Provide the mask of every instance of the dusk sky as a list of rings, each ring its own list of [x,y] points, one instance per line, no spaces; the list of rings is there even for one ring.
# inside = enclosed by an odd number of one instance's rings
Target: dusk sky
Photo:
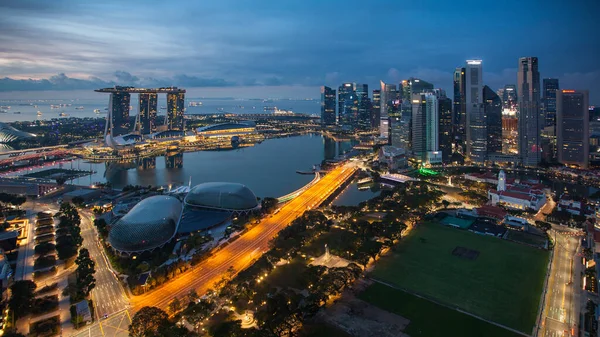
[[[524,56],[539,56],[541,77],[558,77],[561,88],[590,89],[591,103],[600,104],[600,35],[596,21],[600,8],[600,1],[587,0],[455,1],[442,0],[404,1],[281,1],[136,1],[0,0],[0,91],[55,90],[90,89],[117,84],[142,86],[173,85],[188,88],[201,87],[206,96],[233,96],[315,98],[319,96],[318,85],[336,86],[345,81],[367,83],[372,90],[381,80],[393,82],[412,76],[419,77],[451,92],[453,69],[471,58],[483,58],[484,82],[494,89],[516,81],[517,58]]]

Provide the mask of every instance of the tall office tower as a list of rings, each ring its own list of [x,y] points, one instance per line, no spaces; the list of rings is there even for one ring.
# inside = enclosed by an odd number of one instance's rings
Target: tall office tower
[[[486,85],[483,88],[483,97],[487,131],[487,148],[486,150],[487,154],[496,153],[502,153],[502,101],[499,95],[496,94],[491,88]]]
[[[336,125],[336,93],[335,89],[332,89],[326,86],[321,86],[321,124],[326,125]]]
[[[185,93],[181,92],[168,92],[167,95],[167,113],[166,124],[168,130],[175,130],[184,131],[184,121]]]
[[[440,163],[442,159],[439,150],[439,133],[438,98],[433,93],[414,93],[412,97],[412,151],[415,158],[422,163],[435,164]]]
[[[355,84],[355,91],[357,102],[357,118],[353,126],[360,130],[366,130],[370,129],[371,121],[371,102],[369,98],[368,91],[368,84]]]
[[[559,80],[554,78],[544,78],[543,81],[543,100],[544,118],[544,122],[543,126],[555,126],[556,122],[556,91],[559,90]]]
[[[465,74],[466,70],[463,66],[455,69],[453,76],[453,87],[454,91],[453,100],[453,122],[454,152],[465,153],[466,149],[465,143],[466,137],[466,86]]]
[[[452,101],[449,97],[438,97],[438,107],[439,111],[438,115],[439,123],[439,149],[442,153],[442,162],[448,162],[452,152],[453,136],[453,120],[452,122],[453,115],[453,111]]]
[[[371,117],[371,128],[379,128],[380,119],[381,105],[381,90],[377,89],[374,89],[372,95]]]
[[[401,99],[405,101],[410,102],[412,94],[419,93],[427,92],[434,89],[433,84],[423,80],[414,77],[410,77],[408,80],[404,80],[400,83]]]
[[[588,91],[572,90],[556,90],[557,126],[557,147],[558,161],[563,164],[570,165],[577,165],[582,168],[588,168],[589,162],[589,95]]]
[[[518,98],[519,150],[521,161],[524,166],[537,166],[541,159],[541,152],[540,135],[543,122],[540,106],[540,86],[538,66],[538,57],[523,57],[519,59],[519,64],[517,77],[518,81],[517,86]]]
[[[508,84],[501,90],[503,91],[503,95],[499,97],[502,99],[503,106],[503,109],[510,110],[516,110],[517,106],[517,90],[515,85]]]
[[[505,89],[503,88],[501,88],[497,90],[496,93],[500,98],[502,100],[503,100]]]
[[[110,94],[109,103],[109,118],[110,126],[108,126],[109,130],[111,136],[115,137],[126,134],[131,132],[131,127],[129,119],[130,99],[130,94],[126,92],[117,91]]]
[[[467,60],[465,75],[466,99],[466,135],[467,157],[472,161],[478,163],[483,163],[486,158],[487,128],[483,100],[482,95],[483,91],[482,72],[481,60]]]
[[[358,107],[358,103],[357,96],[355,90],[355,83],[343,83],[338,89],[338,124],[342,126],[349,127],[354,126],[357,120]]]
[[[380,126],[379,124],[381,138],[389,139],[389,117],[390,113],[394,114],[399,105],[398,93],[395,84],[387,84],[380,80],[381,88],[381,99],[380,103],[381,107],[380,118]]]
[[[139,123],[139,130],[141,134],[148,134],[152,133],[156,131],[157,102],[158,93],[139,93],[139,118],[138,116]]]

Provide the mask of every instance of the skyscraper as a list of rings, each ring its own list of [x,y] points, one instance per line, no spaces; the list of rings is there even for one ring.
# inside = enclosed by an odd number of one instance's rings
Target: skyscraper
[[[555,126],[556,122],[556,91],[559,90],[559,83],[558,79],[554,78],[544,78],[543,81],[543,97],[544,119],[544,126]]]
[[[589,95],[588,91],[562,90],[558,90],[556,95],[557,119],[557,153],[558,161],[563,164],[573,165],[577,165],[582,168],[588,168],[589,160]]]
[[[434,87],[432,83],[416,78],[411,77],[407,80],[404,80],[400,83],[401,99],[408,102],[411,100],[412,94],[417,93],[421,93],[433,90]]]
[[[466,135],[467,157],[472,161],[478,163],[483,163],[486,158],[487,128],[482,93],[483,93],[482,72],[482,60],[467,60],[465,71],[466,105]]]
[[[487,154],[494,153],[502,153],[502,99],[487,85],[483,87],[483,97],[487,131],[487,147],[486,152]]]
[[[435,164],[441,162],[441,156],[439,150],[439,132],[438,99],[434,93],[414,93],[412,97],[412,151],[415,159],[423,163]]]
[[[324,125],[336,125],[336,93],[335,89],[332,89],[326,86],[321,86],[321,123]]]
[[[445,96],[438,98],[438,107],[439,111],[438,115],[439,123],[439,149],[442,153],[442,162],[448,162],[450,157],[452,153],[453,135],[453,114],[452,110],[453,108],[451,99]]]
[[[519,61],[517,79],[518,104],[519,148],[519,153],[523,166],[535,166],[541,161],[541,152],[540,135],[543,122],[540,106],[540,84],[537,57],[521,57]]]
[[[360,130],[366,130],[370,129],[371,121],[371,102],[368,93],[369,93],[367,84],[355,84],[355,92],[357,104],[357,119],[352,125]]]
[[[511,84],[507,84],[503,89],[503,94],[501,97],[503,105],[503,109],[511,110],[515,110],[517,107],[517,90],[515,85]]]
[[[139,123],[139,131],[143,134],[148,134],[152,133],[156,131],[157,102],[158,97],[157,93],[139,93],[139,115],[138,119]]]
[[[381,88],[381,98],[380,105],[381,103],[380,122],[380,137],[382,138],[389,139],[389,117],[390,113],[394,114],[395,110],[399,105],[398,93],[395,84],[387,84],[380,80]]]
[[[349,127],[353,127],[357,121],[358,107],[358,103],[357,96],[355,90],[355,83],[343,83],[338,89],[338,124],[342,126]]]
[[[377,89],[374,89],[372,95],[371,117],[371,128],[379,128],[380,121],[381,105],[381,90]]]
[[[167,93],[167,113],[166,124],[168,130],[175,130],[184,131],[184,120],[185,96],[184,92],[175,91]]]
[[[110,125],[108,130],[113,137],[115,137],[126,134],[131,132],[131,127],[129,119],[130,95],[128,92],[117,91],[110,94],[109,103],[109,115]]]
[[[463,66],[455,69],[453,77],[453,87],[454,91],[453,100],[453,129],[455,148],[455,152],[465,153],[466,149],[465,143],[466,139],[466,86],[465,74],[466,70]]]

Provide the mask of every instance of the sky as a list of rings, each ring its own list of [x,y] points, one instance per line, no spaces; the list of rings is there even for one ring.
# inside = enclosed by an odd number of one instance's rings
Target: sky
[[[209,97],[263,97],[318,98],[320,85],[336,87],[343,82],[368,83],[371,90],[379,86],[379,81],[396,82],[412,76],[426,80],[452,94],[452,71],[468,59],[479,58],[483,60],[484,82],[494,89],[515,83],[518,57],[538,56],[541,78],[559,77],[561,88],[590,90],[590,102],[600,104],[600,31],[594,21],[600,9],[600,0],[505,0],[499,1],[397,0],[379,1],[329,0],[191,1],[114,0],[92,1],[66,0],[0,0],[0,98],[14,91],[71,90],[88,90],[115,85],[154,86],[179,86]]]

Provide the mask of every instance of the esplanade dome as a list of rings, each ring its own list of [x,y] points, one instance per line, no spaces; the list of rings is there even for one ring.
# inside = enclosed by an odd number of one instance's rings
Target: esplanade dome
[[[237,183],[217,182],[201,183],[192,188],[185,198],[184,202],[187,206],[237,212],[244,211],[249,211],[259,207],[257,199],[254,193],[247,186]]]
[[[117,251],[124,253],[131,253],[152,250],[162,246],[173,238],[176,232],[178,222],[182,212],[183,205],[177,198],[169,196],[157,195],[142,200],[112,226],[108,236],[108,240],[111,246]]]

